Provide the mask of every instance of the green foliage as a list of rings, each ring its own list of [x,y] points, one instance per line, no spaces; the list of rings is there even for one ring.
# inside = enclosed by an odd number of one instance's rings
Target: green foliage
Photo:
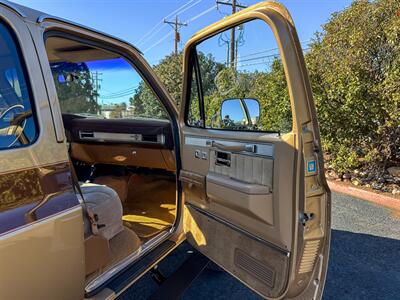
[[[169,93],[178,106],[181,95],[182,77],[182,54],[176,55],[172,54],[165,57],[154,69],[156,73],[166,87]],[[168,119],[167,113],[154,93],[144,81],[141,81],[138,88],[136,89],[135,94],[130,100],[131,105],[133,105],[135,115],[145,116],[155,118]]]
[[[172,54],[165,57],[154,69],[156,73],[168,91],[178,108],[180,107],[182,80],[182,62],[183,60],[182,53],[178,54],[179,55]],[[135,96],[130,99],[131,105],[134,105],[134,111],[136,115],[142,115],[159,118],[167,118],[167,114],[157,98],[147,85],[142,81],[135,92]],[[204,73],[208,74],[202,78],[205,88],[203,93],[208,94],[212,92],[212,83],[217,73],[222,67],[222,65],[215,62],[212,56],[206,56],[202,54],[199,54],[199,61],[204,69]]]
[[[319,121],[324,148],[332,160],[331,164],[339,171],[347,172],[357,167],[372,168],[381,170],[388,165],[399,163],[400,159],[400,84],[400,18],[398,14],[400,10],[400,2],[396,0],[380,0],[372,1],[363,0],[354,2],[351,6],[341,12],[333,14],[330,21],[323,27],[323,32],[317,34],[309,52],[306,56],[306,60],[312,83],[314,97],[318,113]]]
[[[61,63],[56,63],[51,65],[53,75],[62,112],[65,113],[85,113],[96,114],[99,109],[99,106],[96,101],[98,95],[95,90],[92,83],[90,71],[85,63],[77,63],[63,62]],[[66,80],[63,82],[59,82],[59,76],[62,76]]]
[[[254,98],[259,100],[261,109],[260,122],[262,130],[278,131],[284,133],[290,132],[292,128],[292,116],[290,103],[290,99],[287,86],[284,70],[282,63],[279,59],[274,59],[270,72],[259,72],[254,75],[253,85],[250,91],[248,98]]]
[[[283,66],[279,59],[275,59],[272,63],[270,71],[261,72],[259,71],[251,72],[236,71],[230,68],[223,68],[217,75],[213,84],[216,86],[212,94],[205,95],[206,126],[215,127],[215,118],[221,119],[219,110],[224,99],[235,98],[253,98],[258,100],[260,104],[261,112],[258,128],[260,130],[268,131],[289,132],[292,127],[292,117],[289,96]]]
[[[135,116],[148,117],[153,118],[164,119],[168,119],[168,115],[164,108],[154,94],[154,93],[144,81],[141,81],[138,87],[135,91],[134,96],[129,99],[130,103],[133,107],[133,112]]]

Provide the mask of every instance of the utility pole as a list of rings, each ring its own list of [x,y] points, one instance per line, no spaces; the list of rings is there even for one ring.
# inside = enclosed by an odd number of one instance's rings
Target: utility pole
[[[187,23],[183,23],[178,21],[178,16],[176,16],[174,21],[170,21],[164,20],[164,23],[171,25],[173,28],[175,33],[174,46],[174,52],[176,56],[178,53],[178,44],[180,41],[180,35],[179,31],[182,26],[187,26]]]
[[[95,98],[97,106],[98,106],[98,98],[100,87],[100,82],[103,80],[99,77],[104,74],[97,71],[93,72],[92,72],[92,84],[94,85],[95,93]]]
[[[232,68],[236,67],[235,66],[236,53],[235,36],[235,28],[234,26],[231,30],[230,47],[230,63]],[[237,12],[237,8],[246,8],[246,6],[241,5],[237,3],[237,0],[231,0],[231,2],[216,1],[216,4],[219,5],[227,5],[232,7],[232,14],[236,13]]]

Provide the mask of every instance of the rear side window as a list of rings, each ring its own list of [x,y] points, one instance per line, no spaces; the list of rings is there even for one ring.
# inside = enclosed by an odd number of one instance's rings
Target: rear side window
[[[31,96],[29,92],[28,85],[21,59],[20,51],[17,47],[16,40],[5,25],[0,23],[0,118],[0,150],[14,148],[28,145],[33,143],[36,139],[38,134],[37,125],[32,107]]]

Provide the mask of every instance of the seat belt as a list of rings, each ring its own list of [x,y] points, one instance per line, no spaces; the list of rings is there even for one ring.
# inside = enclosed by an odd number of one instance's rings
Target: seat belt
[[[76,194],[76,192],[78,192],[82,199],[82,203],[84,207],[86,214],[91,225],[91,230],[94,235],[98,235],[99,231],[98,219],[98,215],[93,212],[87,205],[84,198],[83,193],[79,184],[79,181],[75,171],[74,166],[71,159],[69,158],[71,173],[72,180],[73,184],[73,188]]]

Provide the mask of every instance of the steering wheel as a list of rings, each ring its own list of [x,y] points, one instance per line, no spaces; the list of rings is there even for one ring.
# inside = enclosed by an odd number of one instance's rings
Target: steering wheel
[[[14,135],[17,137],[7,146],[9,147],[13,146],[18,140],[23,144],[29,144],[29,141],[25,135],[24,131],[26,124],[27,119],[32,115],[32,111],[31,110],[24,112],[18,114],[9,121],[9,126],[5,128],[0,130],[0,132],[6,135]],[[1,113],[0,117],[0,121],[11,111],[17,109],[25,110],[25,107],[21,104],[18,104],[11,106]]]
[[[21,104],[18,104],[11,106],[1,113],[0,117],[0,121],[6,116],[8,112],[13,111],[11,110],[19,108],[24,109],[24,106]]]

